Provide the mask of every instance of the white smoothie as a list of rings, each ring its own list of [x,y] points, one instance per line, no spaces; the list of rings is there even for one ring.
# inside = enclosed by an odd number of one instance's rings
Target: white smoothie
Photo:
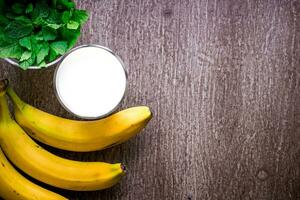
[[[93,46],[83,47],[73,51],[64,59],[57,70],[55,79],[56,89],[61,102],[67,109],[76,115],[85,118],[97,118],[106,115],[115,109],[123,98],[126,87],[126,73],[120,60],[109,51],[105,49]]]

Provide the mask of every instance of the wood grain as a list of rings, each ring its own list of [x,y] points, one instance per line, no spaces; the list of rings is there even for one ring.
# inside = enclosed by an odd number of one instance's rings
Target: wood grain
[[[79,7],[90,10],[91,17],[83,32],[79,44],[95,43],[112,48],[124,61],[129,71],[129,85],[128,92],[121,108],[137,105],[149,105],[153,110],[154,118],[147,128],[137,137],[120,146],[105,151],[81,154],[61,151],[48,147],[49,150],[67,158],[88,161],[124,162],[130,171],[119,185],[108,190],[96,192],[71,192],[55,189],[54,190],[72,199],[81,200],[126,200],[190,199],[194,200],[219,199],[253,199],[258,200],[281,199],[300,199],[300,33],[300,0],[267,0],[261,1],[245,0],[192,0],[188,1],[178,0],[171,1],[149,0],[140,1],[136,0],[77,0]],[[53,91],[53,75],[55,67],[42,70],[34,70],[22,71],[2,61],[0,65],[0,78],[9,78],[22,98],[31,104],[49,112],[66,117],[72,117],[59,104]]]

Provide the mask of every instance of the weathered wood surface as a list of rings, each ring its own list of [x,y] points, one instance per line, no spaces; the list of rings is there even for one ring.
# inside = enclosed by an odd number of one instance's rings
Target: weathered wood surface
[[[81,154],[60,151],[53,149],[49,150],[65,157],[80,160],[124,162],[130,171],[120,184],[106,191],[77,193],[55,190],[73,199],[129,200],[191,199],[196,200],[213,199],[262,199],[300,199],[300,48],[300,1],[268,0],[263,1],[249,0],[214,0],[167,1],[147,0],[140,1],[134,0],[78,0],[78,5],[91,11],[90,21],[85,27],[79,43],[84,44],[94,43],[106,46],[117,52],[125,62],[129,73],[129,89],[121,108],[137,105],[149,105],[153,110],[154,118],[147,128],[137,137],[120,146],[100,152]],[[44,110],[66,117],[71,117],[59,104],[53,91],[53,75],[55,67],[43,70],[22,71],[2,61],[0,65],[0,78],[10,78],[21,97],[28,102]]]

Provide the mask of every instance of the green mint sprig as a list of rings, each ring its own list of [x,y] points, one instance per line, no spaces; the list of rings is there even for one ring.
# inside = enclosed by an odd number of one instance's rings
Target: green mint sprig
[[[81,26],[87,21],[89,16],[87,12],[88,11],[76,9],[75,4],[72,0],[38,0],[34,1],[18,0],[0,0],[0,58],[9,58],[16,59],[19,63],[20,67],[25,70],[31,66],[45,67],[47,63],[50,63],[65,53],[74,46],[80,35]]]

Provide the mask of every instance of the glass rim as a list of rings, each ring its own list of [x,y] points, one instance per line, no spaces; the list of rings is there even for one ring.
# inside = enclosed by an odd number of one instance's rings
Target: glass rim
[[[125,97],[126,91],[127,93],[128,83],[128,73],[124,63],[121,58],[110,49],[104,46],[103,46],[96,44],[86,44],[84,45],[80,45],[73,48],[69,51],[63,56],[62,56],[60,60],[59,59],[60,64],[56,67],[53,78],[54,92],[59,102],[64,109],[73,115],[79,118],[89,120],[95,120],[103,118],[108,116],[114,113],[120,106]],[[108,112],[106,114],[100,115],[96,117],[85,116],[79,115],[70,110],[65,104],[62,100],[57,87],[56,81],[58,70],[60,67],[65,58],[73,52],[77,50],[86,47],[96,47],[105,50],[110,53],[115,57],[117,58],[121,65],[125,75],[125,89],[122,97],[116,106]]]

